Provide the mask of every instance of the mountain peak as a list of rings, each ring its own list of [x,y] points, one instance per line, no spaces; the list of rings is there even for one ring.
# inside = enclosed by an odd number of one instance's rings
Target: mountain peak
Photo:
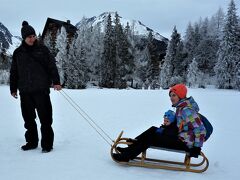
[[[150,28],[145,25],[141,22],[137,20],[134,20],[126,19],[119,15],[120,22],[124,28],[127,24],[128,23],[130,27],[134,30],[134,34],[137,35],[148,37],[149,32],[153,32],[152,33],[155,39],[162,41],[167,42],[167,38],[164,37]],[[104,12],[98,16],[94,16],[90,18],[84,18],[85,23],[87,23],[87,26],[91,27],[92,26],[98,25],[99,23],[103,30],[104,28],[104,23],[110,13],[111,17],[113,25],[114,25],[115,12]],[[77,29],[78,28],[81,26],[82,20],[76,24]]]
[[[0,22],[0,48],[8,49],[10,45],[11,43],[12,45],[12,37],[13,37],[12,35],[6,27]]]
[[[14,49],[19,46],[19,45],[21,41],[19,38],[20,37],[13,36],[7,28],[0,22],[0,49],[5,49],[8,54],[13,54]]]

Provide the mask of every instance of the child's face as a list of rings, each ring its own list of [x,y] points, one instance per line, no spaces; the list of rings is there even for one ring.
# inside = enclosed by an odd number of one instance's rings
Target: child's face
[[[164,117],[164,125],[168,126],[168,125],[172,124],[171,123],[167,117]]]

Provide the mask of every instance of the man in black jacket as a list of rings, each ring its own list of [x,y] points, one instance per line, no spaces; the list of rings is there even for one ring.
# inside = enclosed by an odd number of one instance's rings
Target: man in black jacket
[[[23,21],[22,26],[21,32],[23,40],[21,45],[14,51],[13,56],[13,60],[11,65],[10,76],[10,87],[11,95],[15,98],[17,98],[17,89],[20,93],[21,106],[22,114],[24,121],[24,126],[26,129],[25,138],[27,143],[20,148],[25,151],[37,148],[38,144],[38,134],[36,122],[36,114],[35,110],[37,110],[38,116],[40,120],[41,126],[41,136],[42,134],[41,142],[42,152],[50,152],[53,147],[54,133],[52,127],[52,107],[49,94],[50,94],[50,86],[52,83],[55,90],[61,90],[60,80],[57,68],[55,63],[55,59],[51,55],[47,47],[38,43],[35,31],[33,27],[29,25],[26,21]]]

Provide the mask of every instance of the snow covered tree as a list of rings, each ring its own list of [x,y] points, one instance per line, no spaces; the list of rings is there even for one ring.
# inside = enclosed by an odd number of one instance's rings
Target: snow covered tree
[[[0,48],[0,84],[9,84],[9,79],[11,62],[11,57],[10,57],[6,54],[6,50],[5,48]],[[0,46],[1,47],[1,43]]]
[[[53,38],[50,32],[48,31],[45,36],[43,40],[44,45],[47,46],[53,56],[55,57],[57,53],[56,46],[56,42]]]
[[[236,9],[235,4],[233,0],[231,0],[228,10],[223,32],[223,38],[221,42],[220,47],[218,51],[218,57],[217,62],[214,69],[216,73],[217,82],[217,86],[220,88],[227,88],[225,89],[237,88],[237,85],[238,69],[235,67],[239,67],[240,57],[240,34],[238,21],[238,17],[236,13]]]
[[[125,69],[125,65],[123,61],[125,55],[123,51],[123,44],[124,38],[123,29],[120,23],[120,21],[118,13],[116,11],[114,21],[115,25],[113,30],[114,36],[114,40],[116,47],[115,46],[116,52],[116,61],[115,76],[114,87],[119,88],[126,88],[127,84],[126,83],[125,75],[126,73]]]
[[[236,67],[236,89],[240,90],[240,63],[238,63]]]
[[[128,32],[125,33],[120,22],[119,16],[117,12],[115,14],[115,18],[114,23],[115,21],[114,31],[116,50],[116,77],[114,87],[119,88],[126,88],[127,86],[127,80],[131,80],[131,76],[134,65],[133,62],[133,57],[130,50],[130,44],[128,41],[127,34]]]
[[[184,37],[184,50],[187,54],[187,56],[185,60],[184,61],[185,71],[186,71],[188,66],[191,62],[194,56],[196,40],[194,34],[195,36],[195,32],[194,29],[191,24],[192,23],[189,23],[187,28],[186,33]]]
[[[100,86],[109,88],[113,88],[115,83],[116,73],[115,75],[116,69],[116,45],[112,23],[111,16],[111,14],[109,14],[107,18],[107,21],[105,29],[104,44],[104,48],[102,56],[101,71],[101,77]]]
[[[123,59],[123,63],[125,63],[125,78],[127,82],[129,82],[131,87],[133,87],[133,83],[134,75],[133,75],[135,70],[134,55],[134,51],[133,46],[134,44],[132,40],[131,33],[132,35],[129,24],[127,22],[127,25],[124,30],[123,39],[122,45],[123,43],[122,49]]]
[[[69,60],[66,66],[65,85],[67,88],[74,89],[81,89],[86,87],[86,84],[88,80],[87,70],[86,61],[86,55],[84,47],[82,45],[82,41],[80,31],[77,31],[77,38],[74,39],[71,44],[69,50],[68,58]]]
[[[68,60],[67,47],[68,43],[67,38],[67,34],[66,29],[62,25],[59,35],[57,36],[56,43],[56,47],[58,51],[57,55],[56,56],[56,62],[58,69],[60,77],[61,83],[64,83],[64,73],[66,69],[66,65]]]
[[[172,73],[172,68],[173,70],[172,64],[169,58],[166,58],[164,61],[164,62],[161,67],[160,78],[160,84],[163,89],[165,89],[169,88],[171,84],[170,85],[170,81]],[[167,52],[168,54],[168,51]]]
[[[173,84],[179,83],[183,82],[185,78],[184,77],[183,69],[185,68],[183,62],[184,58],[183,47],[183,43],[182,43],[180,34],[177,31],[176,26],[175,26],[172,33],[171,38],[168,44],[167,51],[164,61],[163,65],[161,67],[160,80],[162,88],[164,88],[164,89],[169,87]]]
[[[152,32],[153,31],[150,31],[148,37],[148,42],[147,46],[149,53],[149,60],[147,66],[147,79],[151,89],[159,88],[160,86],[159,78],[160,68],[159,69],[160,61],[160,55],[161,55],[159,51],[158,50],[157,46],[157,42],[154,38]]]
[[[205,38],[207,35],[208,37],[208,32],[209,22],[208,18],[205,18],[204,21],[201,22],[199,26],[200,26],[199,33],[200,36],[199,41],[194,45],[197,46],[200,41],[201,40]],[[195,32],[195,37],[196,35],[196,30]]]
[[[219,8],[217,12],[212,16],[210,22],[209,20],[208,32],[209,36],[214,37],[216,37],[219,41],[222,37],[222,33],[224,25],[224,19],[225,15],[222,9],[223,8]]]
[[[195,56],[194,56],[198,62],[199,69],[203,72],[210,75],[213,75],[214,73],[213,69],[215,65],[216,59],[216,52],[218,48],[218,46],[210,37],[206,37],[206,38],[202,40],[196,49]]]
[[[87,63],[89,70],[89,74],[90,82],[95,84],[98,85],[100,81],[101,63],[101,58],[103,50],[103,34],[101,31],[101,29],[100,24],[97,24],[91,28],[92,31],[88,43],[89,41],[88,45],[87,56],[86,54]]]
[[[10,74],[9,70],[0,69],[0,84],[6,84],[4,85],[9,84],[9,78]]]
[[[200,70],[199,71],[198,64],[195,58],[194,58],[189,66],[187,74],[187,83],[189,87],[198,87],[202,85],[202,80],[203,74]]]
[[[206,74],[211,75],[213,76],[214,74],[213,68],[215,65],[216,59],[216,55],[219,44],[217,41],[215,36],[211,36],[208,31],[209,27],[209,22],[208,18],[205,18],[205,20],[200,22],[198,26],[200,27],[199,36],[200,37],[198,41],[195,45],[195,49],[194,54],[195,60],[197,60],[198,66],[201,71]],[[195,36],[197,36],[197,32],[195,30]]]
[[[135,51],[134,57],[135,67],[136,71],[134,72],[135,76],[134,78],[135,82],[135,87],[138,88],[143,88],[147,89],[149,85],[147,79],[147,72],[146,74],[148,67],[148,62],[150,61],[149,52],[148,48],[146,47],[142,50],[140,50],[135,47],[136,50]]]
[[[101,57],[103,46],[103,36],[101,32],[101,29],[100,24],[93,25],[89,25],[88,20],[84,17],[83,17],[79,26],[78,27],[78,35],[81,40],[81,47],[78,48],[80,52],[84,52],[85,62],[86,66],[87,66],[86,70],[87,74],[86,77],[89,77],[88,82],[89,84],[98,85],[100,80],[100,69]]]

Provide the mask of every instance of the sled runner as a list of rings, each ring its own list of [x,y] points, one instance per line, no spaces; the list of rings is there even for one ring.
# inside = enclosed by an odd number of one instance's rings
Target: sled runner
[[[155,148],[157,149],[171,151],[179,153],[185,153],[185,158],[183,162],[164,160],[148,158],[147,155],[147,151],[143,152],[137,157],[135,159],[131,160],[128,162],[122,162],[116,161],[113,157],[113,153],[119,153],[117,149],[118,145],[122,144],[129,145],[132,143],[126,141],[130,138],[122,138],[123,131],[122,131],[114,142],[111,149],[111,153],[112,159],[116,162],[120,164],[134,166],[150,168],[163,169],[170,170],[174,170],[192,172],[199,173],[203,172],[207,170],[209,165],[209,162],[206,156],[205,156],[203,152],[198,156],[202,156],[202,161],[198,163],[191,163],[191,158],[188,154],[187,152],[179,150],[168,149],[164,148],[154,147],[149,147],[151,148]]]

